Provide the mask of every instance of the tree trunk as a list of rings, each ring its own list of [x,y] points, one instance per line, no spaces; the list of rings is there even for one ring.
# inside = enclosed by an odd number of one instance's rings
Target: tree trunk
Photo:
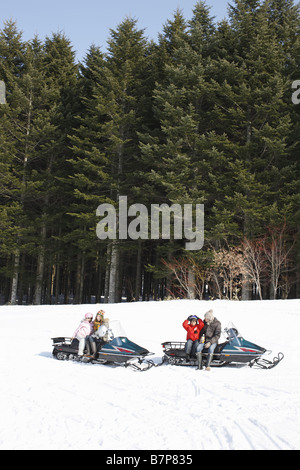
[[[111,303],[116,303],[117,295],[118,280],[119,262],[119,249],[118,244],[116,240],[113,240],[111,252],[110,268],[109,283],[109,295],[108,302]]]
[[[84,253],[79,253],[77,259],[76,281],[75,298],[75,303],[80,304],[82,303],[83,295],[83,291],[84,271]]]
[[[136,266],[136,273],[135,292],[135,300],[138,301],[141,293],[141,272],[142,264],[141,266],[142,260],[142,241],[140,238],[138,241],[138,248]]]
[[[190,266],[189,265],[188,272],[188,299],[195,299],[195,273],[192,267]]]
[[[10,303],[15,306],[17,299],[18,279],[19,277],[20,257],[20,250],[18,249],[15,254],[14,259],[14,271],[11,288],[10,299]]]
[[[41,229],[41,245],[40,250],[38,254],[37,265],[37,271],[35,288],[34,301],[34,305],[40,305],[42,301],[42,297],[43,279],[44,275],[45,255],[45,251],[46,229],[46,225],[44,222]]]

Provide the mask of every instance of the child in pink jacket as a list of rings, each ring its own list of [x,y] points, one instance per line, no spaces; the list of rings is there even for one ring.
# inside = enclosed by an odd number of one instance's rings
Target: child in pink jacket
[[[92,334],[93,330],[93,322],[92,324],[93,317],[92,313],[86,313],[84,318],[81,322],[77,329],[74,332],[72,337],[78,339],[79,341],[79,345],[78,356],[83,356],[84,349],[85,345],[85,338],[91,334]]]

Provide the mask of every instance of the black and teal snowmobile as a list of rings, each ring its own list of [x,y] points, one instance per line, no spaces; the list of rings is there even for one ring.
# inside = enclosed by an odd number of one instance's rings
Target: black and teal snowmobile
[[[86,354],[82,356],[78,356],[79,340],[66,337],[58,337],[52,338],[54,348],[53,355],[57,360],[73,360],[86,363],[101,364],[122,364],[126,367],[130,367],[137,370],[147,370],[151,367],[157,365],[151,360],[145,359],[152,354],[146,349],[129,340],[126,335],[119,321],[111,321],[109,332],[110,338],[108,342],[101,339],[96,339],[96,346],[97,352],[95,357],[91,357]]]
[[[269,369],[274,367],[282,360],[284,356],[281,352],[271,360],[266,359],[264,356],[272,353],[262,347],[255,344],[243,338],[235,326],[231,322],[228,327],[224,329],[225,341],[217,345],[213,357],[211,366],[223,366],[231,364],[247,364],[251,367]],[[196,356],[192,357],[187,357],[185,350],[186,342],[167,341],[162,344],[164,353],[163,362],[173,365],[177,365],[188,366],[197,365],[197,361]],[[203,349],[203,357],[207,356],[208,351]]]

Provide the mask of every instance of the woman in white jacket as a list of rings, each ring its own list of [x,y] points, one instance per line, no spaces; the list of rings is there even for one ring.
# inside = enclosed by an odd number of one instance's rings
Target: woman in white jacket
[[[99,328],[94,334],[93,336],[100,339],[100,337],[103,341],[108,342],[112,339],[113,333],[112,335],[112,331],[109,327],[109,319],[107,318],[106,317],[103,321],[103,323]]]
[[[84,318],[81,322],[77,329],[75,331],[72,337],[78,339],[79,341],[79,345],[78,356],[83,356],[84,349],[85,345],[85,338],[90,335],[92,334],[93,330],[93,322],[92,324],[93,317],[92,313],[86,313]]]

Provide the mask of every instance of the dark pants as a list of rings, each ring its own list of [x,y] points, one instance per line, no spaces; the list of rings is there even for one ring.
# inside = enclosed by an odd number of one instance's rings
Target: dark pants
[[[97,350],[96,345],[95,339],[91,336],[88,336],[84,339],[86,339],[86,344],[87,354],[91,354],[91,349],[92,351],[92,353],[95,354]]]

